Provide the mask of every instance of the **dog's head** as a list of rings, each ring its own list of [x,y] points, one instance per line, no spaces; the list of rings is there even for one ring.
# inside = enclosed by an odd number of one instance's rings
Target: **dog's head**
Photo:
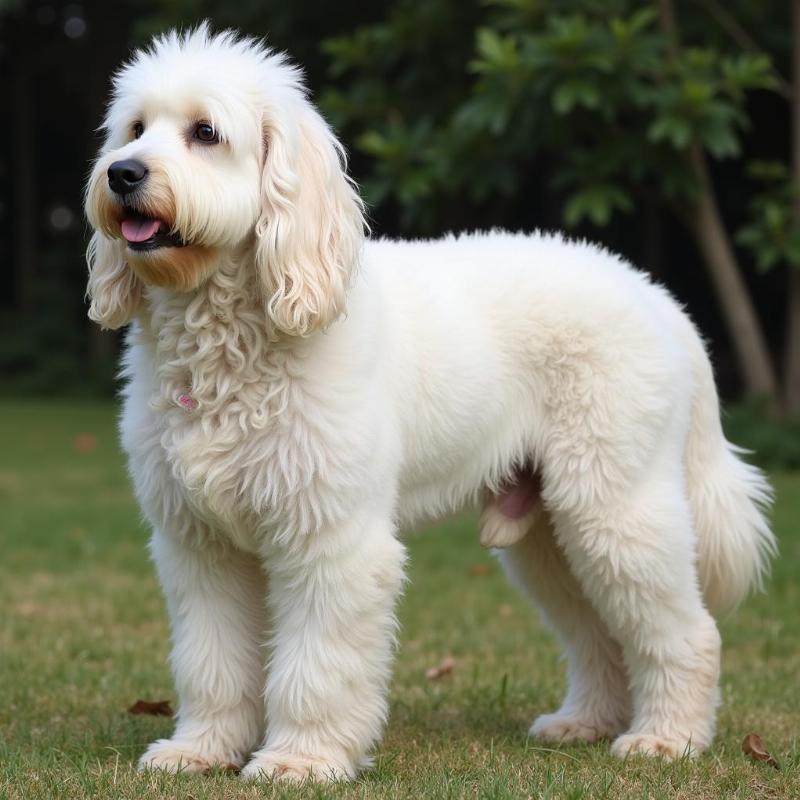
[[[346,174],[342,147],[306,96],[299,71],[260,43],[226,32],[212,36],[206,25],[185,34],[171,33],[155,39],[149,49],[140,51],[114,76],[112,100],[102,127],[107,137],[87,183],[86,214],[95,231],[88,250],[90,317],[109,329],[122,326],[135,314],[145,285],[190,292],[208,278],[224,260],[240,257],[243,269],[256,269],[269,317],[280,330],[301,336],[330,323],[342,312],[350,276],[357,264],[364,231],[363,204]]]

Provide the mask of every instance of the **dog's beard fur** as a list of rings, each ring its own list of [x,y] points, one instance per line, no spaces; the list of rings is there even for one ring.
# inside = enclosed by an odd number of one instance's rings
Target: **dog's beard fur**
[[[145,284],[175,290],[190,290],[198,286],[214,269],[219,260],[219,254],[215,249],[198,245],[187,245],[183,247],[162,247],[156,250],[139,253],[128,251],[127,260],[128,265]]]
[[[221,258],[218,248],[191,241],[181,246],[164,246],[149,250],[136,251],[127,246],[121,232],[121,222],[132,212],[162,221],[165,228],[180,235],[175,226],[177,215],[175,196],[165,172],[155,159],[147,158],[148,175],[146,188],[128,203],[119,201],[107,190],[104,169],[98,165],[90,183],[87,200],[87,210],[94,227],[104,235],[119,241],[125,264],[145,285],[182,291],[194,289],[212,273]]]

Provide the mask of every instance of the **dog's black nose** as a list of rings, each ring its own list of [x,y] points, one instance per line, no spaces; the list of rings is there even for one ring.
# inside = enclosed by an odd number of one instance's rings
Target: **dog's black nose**
[[[140,161],[133,159],[128,159],[113,162],[108,170],[108,180],[110,189],[120,195],[126,195],[139,188],[146,177],[148,173],[147,167]]]

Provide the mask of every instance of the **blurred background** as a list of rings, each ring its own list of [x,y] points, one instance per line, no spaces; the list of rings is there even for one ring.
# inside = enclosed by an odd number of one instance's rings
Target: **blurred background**
[[[154,33],[209,18],[216,27],[232,27],[267,40],[303,65],[314,97],[349,149],[352,172],[364,190],[375,234],[416,237],[498,225],[512,230],[559,229],[600,242],[646,269],[681,299],[709,341],[733,436],[754,447],[769,466],[800,467],[800,169],[800,39],[791,0],[444,0],[302,1],[136,0],[57,2],[50,0],[0,0],[0,76],[5,96],[0,111],[0,391],[5,397],[113,397],[118,336],[100,331],[86,320],[84,248],[88,237],[80,198],[114,68]]]

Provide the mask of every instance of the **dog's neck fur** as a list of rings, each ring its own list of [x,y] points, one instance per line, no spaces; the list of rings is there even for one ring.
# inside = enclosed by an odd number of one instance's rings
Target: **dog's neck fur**
[[[149,287],[140,323],[144,333],[153,343],[157,397],[153,398],[154,405],[163,409],[180,405],[187,407],[180,399],[182,395],[191,397],[193,408],[205,417],[223,414],[227,411],[248,416],[251,423],[258,423],[268,406],[268,395],[278,389],[285,372],[285,363],[294,342],[274,331],[267,314],[257,278],[252,269],[252,254],[245,250],[223,261],[208,279],[189,293]]]

